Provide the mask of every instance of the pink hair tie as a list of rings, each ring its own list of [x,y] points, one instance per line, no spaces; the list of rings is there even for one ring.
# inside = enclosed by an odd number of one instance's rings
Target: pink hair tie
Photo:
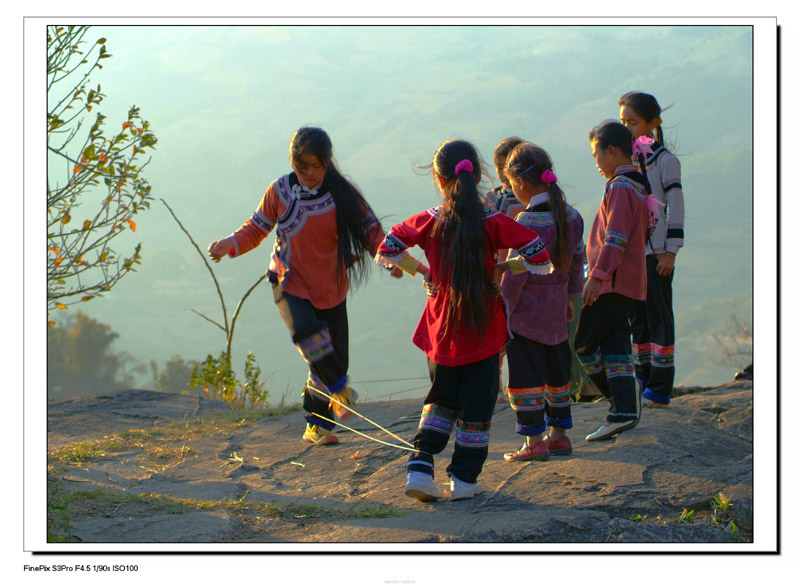
[[[467,159],[463,159],[456,165],[455,170],[455,176],[465,171],[471,173],[473,172],[473,165],[471,161]]]
[[[634,153],[653,154],[652,146],[655,142],[655,141],[645,136],[641,136],[632,143],[632,149]]]
[[[556,183],[558,179],[553,171],[548,169],[542,173],[540,178],[541,182],[545,184]]]

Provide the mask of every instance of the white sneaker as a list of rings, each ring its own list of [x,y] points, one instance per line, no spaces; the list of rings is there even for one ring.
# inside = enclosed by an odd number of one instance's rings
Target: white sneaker
[[[433,477],[426,473],[419,471],[409,471],[407,475],[407,483],[405,489],[405,495],[415,498],[423,502],[430,501],[434,501],[445,496],[443,487],[433,481]]]
[[[626,430],[632,429],[636,426],[637,422],[634,418],[634,420],[619,422],[607,422],[594,432],[586,436],[586,440],[589,442],[608,439]]]
[[[451,500],[459,500],[468,499],[482,493],[483,489],[477,482],[472,484],[461,481],[456,476],[451,476]]]

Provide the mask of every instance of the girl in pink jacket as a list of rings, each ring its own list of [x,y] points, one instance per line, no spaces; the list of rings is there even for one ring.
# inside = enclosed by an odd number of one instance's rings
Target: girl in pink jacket
[[[647,291],[645,253],[650,215],[648,205],[649,185],[643,171],[644,156],[639,154],[640,166],[631,164],[634,147],[633,134],[622,124],[615,121],[606,121],[593,129],[589,135],[592,153],[599,171],[607,180],[602,200],[587,239],[588,278],[583,291],[583,305],[574,338],[575,351],[584,369],[610,403],[606,423],[586,437],[587,441],[607,439],[636,426],[640,416],[640,396],[632,362],[631,331],[627,316],[634,302],[644,300]]]

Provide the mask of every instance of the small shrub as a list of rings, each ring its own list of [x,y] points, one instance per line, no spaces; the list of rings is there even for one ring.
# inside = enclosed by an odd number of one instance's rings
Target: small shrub
[[[194,368],[189,380],[188,389],[199,389],[205,397],[226,402],[243,407],[266,407],[269,393],[265,386],[266,379],[261,381],[261,369],[253,353],[249,351],[245,363],[245,379],[244,384],[238,379],[232,367],[230,355],[223,350],[217,359],[209,354],[205,360]],[[275,373],[274,371],[267,379]]]

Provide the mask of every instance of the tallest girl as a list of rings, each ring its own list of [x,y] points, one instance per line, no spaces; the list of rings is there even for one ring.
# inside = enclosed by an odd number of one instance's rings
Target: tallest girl
[[[356,187],[341,175],[333,158],[331,140],[323,129],[303,126],[292,137],[289,155],[293,172],[284,175],[271,183],[253,215],[233,234],[210,244],[207,252],[215,262],[226,255],[237,257],[257,247],[275,227],[277,234],[268,274],[273,289],[274,299],[298,350],[310,367],[303,402],[307,423],[303,439],[317,445],[336,444],[334,416],[342,420],[350,415],[357,397],[348,384],[348,325],[346,299],[350,283],[359,285],[367,275],[369,257],[375,254],[384,236],[382,228],[370,207]],[[392,274],[399,278],[403,273],[396,268]]]
[[[681,180],[681,166],[678,158],[664,146],[660,105],[654,96],[641,92],[628,92],[619,99],[620,120],[632,133],[635,140],[641,137],[655,138],[656,142],[647,158],[647,175],[653,196],[662,204],[655,210],[660,217],[646,245],[647,300],[635,303],[631,312],[631,327],[633,335],[633,350],[636,375],[643,387],[642,407],[668,408],[674,383],[674,354],[675,332],[672,302],[672,283],[676,256],[684,241],[684,202]]]

